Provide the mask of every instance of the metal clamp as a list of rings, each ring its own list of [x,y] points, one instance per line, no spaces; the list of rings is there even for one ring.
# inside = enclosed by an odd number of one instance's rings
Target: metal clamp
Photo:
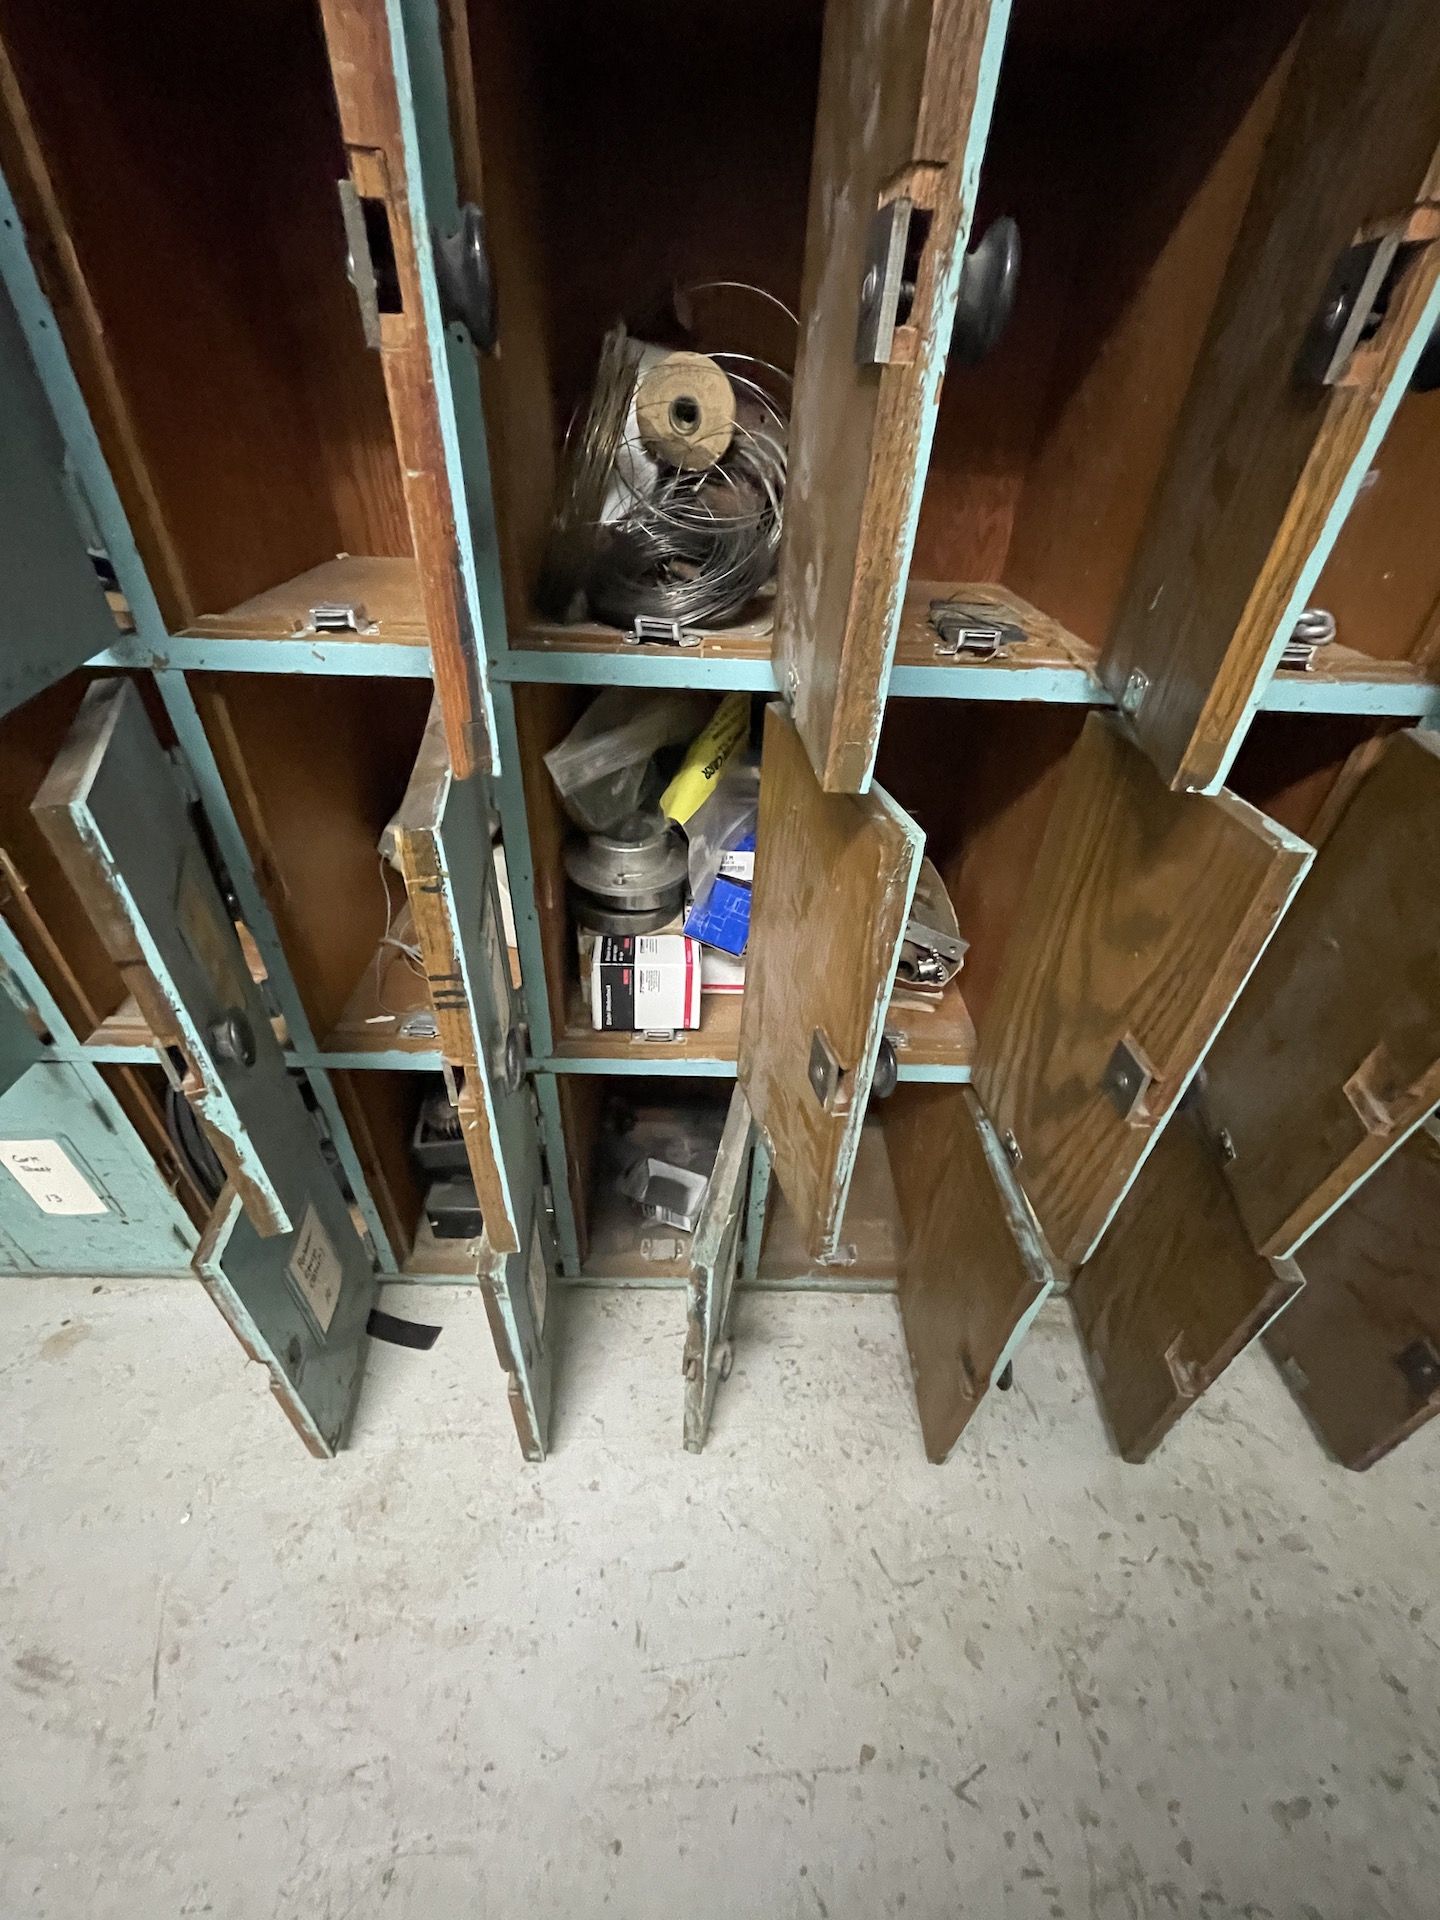
[[[983,604],[952,600],[938,600],[930,602],[929,619],[938,636],[934,651],[938,657],[988,660],[1003,657],[1010,646],[1023,642],[1026,637],[1024,629],[1015,623],[995,618],[993,609]]]
[[[631,631],[622,635],[628,644],[657,644],[686,648],[697,648],[702,644],[703,636],[699,630],[684,626],[680,622],[657,616],[635,615]]]
[[[1317,649],[1332,643],[1336,637],[1337,625],[1333,614],[1322,608],[1310,608],[1301,614],[1282,652],[1278,665],[1280,670],[1305,672],[1311,669]]]
[[[318,603],[309,609],[308,628],[317,633],[345,633],[370,634],[377,630],[377,624],[370,620],[366,609],[361,602],[344,603],[336,601]]]

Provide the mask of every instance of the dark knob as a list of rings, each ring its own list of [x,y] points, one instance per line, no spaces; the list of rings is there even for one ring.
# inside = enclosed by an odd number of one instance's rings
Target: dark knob
[[[881,1040],[871,1085],[872,1098],[885,1099],[893,1092],[898,1082],[898,1061],[895,1047],[887,1035]]]
[[[460,208],[459,226],[449,235],[432,230],[433,257],[442,314],[446,324],[459,323],[467,329],[478,352],[493,352],[498,336],[498,296],[489,256],[484,214],[474,203],[466,203]]]
[[[212,1026],[209,1037],[212,1050],[219,1060],[247,1069],[253,1066],[257,1057],[255,1037],[250,1021],[243,1012],[232,1010]]]
[[[1011,216],[1000,216],[992,222],[976,247],[967,254],[962,266],[950,351],[950,362],[966,366],[976,365],[988,355],[1002,336],[1016,302],[1021,256],[1019,227]]]

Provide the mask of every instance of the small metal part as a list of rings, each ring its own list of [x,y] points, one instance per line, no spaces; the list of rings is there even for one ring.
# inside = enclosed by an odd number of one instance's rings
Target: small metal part
[[[922,863],[903,937],[896,978],[906,985],[944,987],[957,975],[969,944],[960,934],[952,900],[934,863],[927,856]]]
[[[1150,686],[1149,676],[1142,669],[1135,669],[1129,674],[1119,700],[1120,710],[1131,717],[1138,713],[1144,702]]]
[[[903,298],[907,246],[914,202],[901,194],[878,208],[872,219],[860,296],[854,359],[861,365],[884,365],[890,361]]]
[[[360,197],[351,181],[345,177],[337,183],[348,253],[347,273],[356,294],[366,346],[378,350],[381,344],[378,292],[365,216]]]
[[[504,1050],[504,1067],[503,1090],[507,1095],[514,1094],[519,1088],[523,1080],[525,1060],[525,1046],[524,1037],[520,1028],[515,1026],[506,1036]]]
[[[1102,1087],[1122,1119],[1129,1120],[1141,1117],[1145,1098],[1154,1082],[1154,1073],[1133,1039],[1128,1036],[1116,1044],[1102,1078]]]
[[[656,644],[688,649],[698,648],[702,643],[703,635],[698,629],[688,627],[677,621],[658,616],[636,614],[630,629],[622,634],[628,644]]]
[[[639,933],[665,925],[682,908],[688,868],[687,852],[674,828],[659,811],[639,811],[607,833],[593,833],[568,845],[563,858],[571,885],[573,902],[579,924],[604,933]]]
[[[1004,656],[1009,647],[1023,643],[1026,638],[1025,629],[1016,623],[997,618],[993,608],[983,603],[948,599],[931,601],[928,618],[938,637],[935,648],[936,657],[989,660]]]
[[[1227,1164],[1232,1163],[1237,1157],[1233,1136],[1227,1127],[1218,1128],[1215,1136],[1216,1144],[1222,1163]]]
[[[1009,215],[994,219],[975,248],[968,252],[962,264],[949,358],[952,365],[976,366],[994,349],[1006,329],[1016,301],[1021,261],[1020,233],[1016,221]]]
[[[1299,617],[1283,650],[1278,665],[1282,671],[1308,671],[1313,664],[1316,650],[1332,643],[1336,637],[1337,625],[1333,614],[1322,608],[1308,608]]]
[[[1013,1130],[1005,1129],[1001,1134],[1001,1144],[1013,1167],[1020,1165],[1023,1159],[1023,1153]]]
[[[247,1016],[241,1010],[231,1010],[212,1026],[209,1033],[210,1045],[217,1058],[229,1064],[246,1069],[253,1067],[257,1057],[255,1033]]]
[[[309,609],[308,629],[317,633],[374,633],[377,624],[371,621],[363,604],[358,602],[345,603],[336,601],[318,603]]]
[[[1379,237],[1361,241],[1344,250],[1332,271],[1315,316],[1302,344],[1295,370],[1297,384],[1335,386],[1357,347],[1375,332],[1383,318],[1396,269],[1401,260],[1402,236],[1399,229]]]
[[[453,233],[444,234],[432,228],[432,253],[442,316],[446,323],[464,326],[479,353],[493,353],[498,339],[498,295],[489,254],[484,214],[478,206],[468,202],[459,208],[459,224]]]
[[[1427,1401],[1440,1391],[1440,1355],[1428,1339],[1416,1339],[1394,1356],[1394,1363],[1405,1379],[1412,1396],[1417,1402]]]
[[[809,1083],[821,1107],[828,1113],[835,1113],[843,1110],[842,1096],[847,1076],[823,1028],[813,1029],[808,1068]]]
[[[898,1082],[898,1059],[895,1045],[890,1035],[886,1034],[881,1039],[871,1083],[871,1098],[885,1100],[893,1093]]]

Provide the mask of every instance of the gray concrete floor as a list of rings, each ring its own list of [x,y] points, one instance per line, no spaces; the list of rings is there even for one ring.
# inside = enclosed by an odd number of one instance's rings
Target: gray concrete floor
[[[1327,1463],[1264,1357],[1249,1354],[1147,1468],[1125,1468],[1109,1450],[1063,1308],[1043,1320],[1022,1357],[1015,1393],[992,1398],[948,1469],[923,1463],[891,1299],[752,1296],[741,1303],[736,1365],[705,1457],[679,1450],[681,1296],[663,1293],[571,1297],[555,1457],[538,1471],[517,1461],[478,1301],[454,1290],[406,1294],[400,1309],[446,1322],[433,1354],[377,1350],[352,1452],[327,1467],[308,1460],[197,1288],[38,1282],[0,1289],[1,1914],[67,1920],[284,1920],[746,1916],[767,1920],[1188,1916],[1434,1916],[1440,1909],[1440,1742],[1434,1677],[1440,1618],[1434,1429],[1364,1478]]]

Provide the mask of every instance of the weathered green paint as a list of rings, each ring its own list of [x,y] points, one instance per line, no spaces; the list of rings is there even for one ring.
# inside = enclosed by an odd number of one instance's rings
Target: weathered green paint
[[[730,1321],[745,1215],[746,1179],[755,1129],[743,1089],[735,1087],[703,1206],[693,1234],[691,1274],[687,1285],[687,1329],[683,1359],[684,1391],[683,1442],[689,1452],[703,1450],[718,1385],[730,1370]]]

